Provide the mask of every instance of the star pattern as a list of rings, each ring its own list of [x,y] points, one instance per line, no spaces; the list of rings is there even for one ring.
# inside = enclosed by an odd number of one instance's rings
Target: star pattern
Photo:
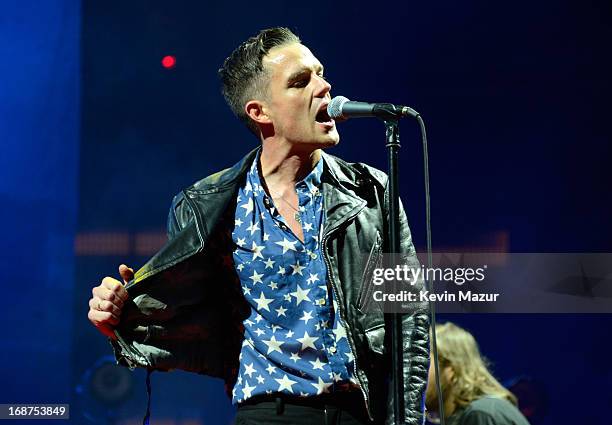
[[[308,298],[308,293],[310,289],[305,290],[298,285],[296,291],[289,294],[296,298],[296,305],[298,305],[299,306],[302,301],[310,301],[309,296]]]
[[[283,241],[279,242],[275,242],[276,244],[282,246],[283,250],[282,254],[285,254],[288,250],[295,251],[296,251],[295,244],[299,243],[297,242],[299,241],[290,241],[283,237]]]
[[[252,212],[254,207],[253,204],[253,200],[251,199],[249,199],[246,204],[240,205],[242,206],[240,207],[245,209],[245,213],[244,217],[247,217]]]
[[[323,381],[321,377],[319,375],[317,383],[311,383],[311,384],[317,391],[316,395],[329,392],[329,387],[333,384],[330,382],[328,383]]]
[[[312,315],[312,311],[304,311],[304,312],[303,316],[298,320],[300,320],[304,321],[305,324],[308,324],[309,321],[313,319]]]
[[[321,362],[319,358],[315,358],[317,359],[314,361],[309,361],[309,363],[311,363],[314,370],[324,370],[323,367],[326,364],[322,362]],[[332,373],[334,372],[329,372]]]
[[[251,364],[245,365],[245,369],[244,373],[245,375],[249,375],[249,377],[252,377],[252,374],[256,372],[254,368],[253,367],[253,363],[249,363]]]
[[[308,348],[317,349],[317,347],[315,347],[314,342],[320,338],[318,337],[313,337],[309,336],[307,332],[305,330],[303,338],[297,338],[297,339],[301,344],[301,350],[303,351],[307,349]]]
[[[264,293],[263,291],[262,291],[259,298],[253,300],[257,303],[257,307],[259,310],[263,310],[270,311],[269,306],[269,304],[273,302],[275,300],[265,298]]]
[[[236,383],[232,391],[232,403],[237,404],[257,395],[280,393],[293,394],[305,397],[318,395],[332,391],[336,385],[345,385],[354,380],[354,357],[349,346],[345,329],[342,325],[333,295],[326,281],[327,272],[320,243],[320,234],[325,217],[322,194],[319,189],[325,161],[320,160],[314,170],[295,186],[299,202],[299,211],[304,240],[300,241],[289,228],[263,188],[257,169],[258,156],[253,163],[243,187],[239,190],[232,237],[234,243],[233,264],[240,280],[243,295],[251,308],[251,314],[244,322],[244,339],[239,357],[240,363]]]
[[[333,332],[335,336],[336,342],[340,341],[340,339],[345,338],[346,338],[346,331],[344,327],[342,326],[340,327],[338,327],[331,332]]]
[[[295,265],[293,265],[289,266],[293,269],[292,274],[297,274],[302,275],[302,270],[306,268],[306,267],[300,265],[299,261],[299,259]]]
[[[262,244],[262,246],[258,246],[253,240],[251,250],[253,251],[253,255],[252,260],[256,260],[258,258],[262,258],[263,260],[263,255],[260,253],[263,251],[264,247]]]
[[[269,354],[275,351],[277,351],[282,354],[282,349],[281,351],[280,346],[285,342],[279,341],[278,342],[273,334],[270,340],[263,340],[264,344],[268,346],[267,353],[265,354]]]
[[[277,312],[278,316],[286,316],[285,313],[288,310],[281,306],[277,309],[274,310]]]
[[[279,385],[277,391],[281,392],[285,390],[291,393],[293,393],[293,391],[292,386],[298,382],[294,381],[288,378],[289,377],[285,374],[282,379],[275,379],[275,380]]]
[[[309,285],[319,280],[319,279],[317,274],[310,273],[310,275],[308,279],[307,278],[307,282]]]
[[[245,399],[251,397],[251,392],[257,387],[255,386],[249,386],[248,381],[245,381],[245,385],[243,386],[242,387],[242,391],[244,395]]]
[[[249,277],[253,282],[253,284],[260,282],[258,283],[261,283],[262,282],[261,277],[263,277],[263,274],[259,274],[255,271],[253,271],[253,275]]]

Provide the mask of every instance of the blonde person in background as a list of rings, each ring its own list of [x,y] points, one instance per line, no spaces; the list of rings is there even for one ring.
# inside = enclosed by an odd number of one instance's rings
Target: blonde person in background
[[[511,392],[502,386],[490,372],[480,352],[475,338],[466,330],[452,323],[437,324],[436,331],[440,377],[446,421],[446,425],[529,425],[526,419],[517,408],[517,399]],[[433,422],[438,416],[438,397],[436,392],[433,360],[430,365],[426,395],[426,405],[429,419]]]

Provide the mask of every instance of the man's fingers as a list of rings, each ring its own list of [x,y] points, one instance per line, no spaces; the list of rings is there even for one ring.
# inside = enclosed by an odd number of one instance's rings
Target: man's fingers
[[[134,272],[132,268],[130,268],[124,264],[119,265],[119,273],[122,278],[124,282],[124,284],[126,284],[131,280],[132,280],[134,276]]]
[[[107,289],[119,298],[124,302],[128,299],[128,294],[123,285],[120,281],[111,277],[106,277],[102,280],[102,284],[100,286]],[[111,300],[113,299],[106,297],[108,296],[104,296],[100,298]]]
[[[117,279],[110,277],[105,277],[100,284],[92,289],[92,297],[89,301],[88,319],[99,331],[108,337],[116,339],[114,328],[120,323],[121,312],[125,302],[128,300],[128,294],[123,284]],[[133,278],[134,274],[132,269],[122,264],[119,268],[120,274],[125,283]]]
[[[94,310],[89,310],[88,314],[88,318],[93,325],[104,335],[113,339],[116,340],[116,336],[114,332],[114,327],[118,323],[118,319],[110,313],[106,312],[102,312]]]
[[[94,296],[89,301],[89,305],[90,309],[94,310],[98,309],[98,304],[99,306],[100,299]]]
[[[128,294],[123,285],[120,281],[111,277],[105,277],[100,284],[92,289],[92,297],[89,301],[88,319],[102,334],[116,340],[114,329],[120,322],[121,312],[125,302],[128,300]],[[120,271],[124,279],[133,274],[133,270],[122,264]]]
[[[121,306],[118,306],[110,301],[102,299],[95,297],[89,300],[89,305],[90,309],[99,311],[108,312],[112,313],[114,316],[119,317],[121,316]]]
[[[102,327],[106,327],[111,328],[119,324],[119,318],[113,314],[107,311],[89,310],[88,315],[88,319],[98,328]]]
[[[92,289],[93,298],[100,301],[109,301],[114,304],[120,308],[122,308],[125,301],[119,293],[119,289],[115,290],[111,289],[101,285]],[[92,306],[98,309],[96,303]],[[126,298],[127,298],[127,293],[125,294]],[[117,285],[121,286],[120,284]]]

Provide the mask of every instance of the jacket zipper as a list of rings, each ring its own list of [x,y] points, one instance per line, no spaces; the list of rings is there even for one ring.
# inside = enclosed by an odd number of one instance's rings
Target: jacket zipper
[[[343,322],[343,324],[347,330],[347,340],[354,354],[353,371],[355,376],[359,382],[361,391],[364,397],[365,406],[370,420],[374,420],[371,414],[367,395],[364,389],[364,384],[360,376],[357,372],[357,353],[350,328],[344,314],[341,302],[337,302],[338,306],[340,317]],[[338,296],[333,277],[330,271],[331,269],[331,263],[328,257],[326,244],[329,237],[340,225],[337,225],[329,231],[323,238],[323,255],[327,268],[327,275],[331,285],[335,298],[339,301],[341,300]],[[344,222],[348,221],[357,216],[361,209],[358,210],[358,211],[347,218]]]
[[[366,300],[369,299],[372,289],[372,285],[366,285],[365,289],[363,286],[369,274],[370,270],[369,271],[370,264],[376,265],[379,259],[382,246],[382,239],[379,231],[377,229],[376,236],[376,240],[374,245],[369,255],[366,263],[364,268],[364,272],[361,283],[362,285],[362,289],[359,295],[357,304],[358,308],[364,311],[365,307]]]

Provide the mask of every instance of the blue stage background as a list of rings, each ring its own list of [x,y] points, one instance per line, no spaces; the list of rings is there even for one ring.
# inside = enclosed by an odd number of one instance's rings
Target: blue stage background
[[[560,1],[493,3],[484,1],[380,4],[358,1],[323,2],[318,4],[269,1],[264,4],[160,1],[96,2],[53,0],[4,2],[0,16],[0,100],[0,196],[4,226],[0,264],[3,293],[4,336],[0,351],[0,402],[71,402],[71,423],[139,423],[146,402],[143,370],[124,377],[125,389],[102,380],[101,390],[126,395],[109,407],[96,400],[89,380],[93,365],[110,352],[110,345],[87,323],[87,303],[91,289],[106,275],[116,276],[121,261],[138,268],[162,244],[166,214],[172,196],[184,186],[243,157],[258,142],[235,120],[219,92],[216,70],[235,46],[261,28],[280,25],[293,28],[324,64],[335,94],[366,101],[386,101],[411,105],[421,112],[429,129],[434,248],[453,250],[487,249],[514,252],[610,252],[612,248],[609,106],[611,65],[608,45],[612,35],[610,3]],[[607,365],[612,317],[608,315],[461,315],[440,317],[464,325],[474,333],[502,382],[524,375],[541,384],[548,401],[544,416],[531,421],[535,424],[602,424],[612,403],[612,373]],[[153,424],[228,424],[234,412],[218,380],[174,371],[153,374]],[[422,251],[425,243],[421,145],[415,123],[402,122],[401,191],[418,249]],[[373,120],[354,120],[340,125],[342,140],[330,153],[385,169],[384,126]],[[167,70],[159,63],[164,55],[175,55],[176,67]]]
[[[2,2],[0,9],[0,144],[0,220],[3,224],[0,257],[2,340],[0,344],[0,403],[66,403],[71,397],[73,334],[75,319],[74,296],[77,288],[74,281],[75,261],[73,246],[77,228],[79,143],[81,78],[80,74],[81,6],[77,0],[51,0],[44,2],[25,0]]]

